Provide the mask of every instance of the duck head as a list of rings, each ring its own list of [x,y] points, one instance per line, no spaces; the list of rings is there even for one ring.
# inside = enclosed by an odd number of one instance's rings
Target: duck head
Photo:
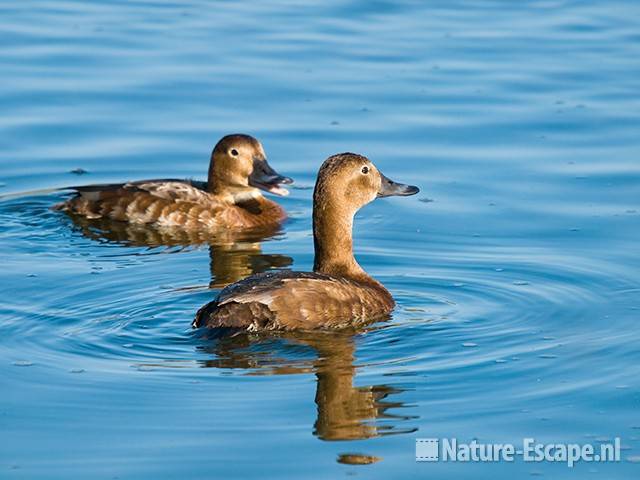
[[[343,210],[354,213],[363,206],[377,198],[392,196],[406,196],[413,195],[419,192],[418,187],[394,182],[381,173],[369,159],[361,155],[350,153],[342,153],[328,158],[320,168],[314,194],[314,202],[320,206],[324,204],[333,204],[340,205]]]
[[[263,148],[260,142],[253,137],[243,134],[232,134],[224,137],[217,143],[212,152],[208,178],[208,188],[210,192],[218,194],[230,193],[236,199],[251,194],[257,188],[281,196],[288,195],[289,191],[281,187],[282,184],[291,184],[294,180],[279,174],[269,165]]]

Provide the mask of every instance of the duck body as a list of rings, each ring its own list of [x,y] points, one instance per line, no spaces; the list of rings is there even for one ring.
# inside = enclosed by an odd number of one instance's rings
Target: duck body
[[[275,202],[266,198],[261,194],[260,189],[279,195],[286,195],[288,191],[279,187],[279,183],[291,183],[291,179],[280,175],[268,165],[261,143],[247,135],[237,134],[223,137],[212,151],[208,181],[169,179],[146,180],[134,182],[68,187],[76,193],[72,198],[55,206],[55,209],[92,219],[105,219],[139,224],[194,229],[240,229],[266,227],[281,224],[286,218],[286,212]]]
[[[142,225],[153,225],[161,227],[179,227],[187,229],[202,229],[266,227],[283,222],[286,218],[286,212],[280,205],[257,192],[249,194],[238,201],[232,197],[216,195],[207,191],[207,183],[189,180],[164,179],[115,184],[107,184],[71,187],[77,195],[63,203],[57,205],[53,208],[91,219],[106,219]]]
[[[200,309],[192,323],[192,327],[227,328],[250,330],[303,330],[357,326],[387,316],[393,309],[396,303],[383,285],[368,275],[356,261],[353,255],[352,237],[353,219],[357,210],[377,197],[393,195],[411,195],[418,192],[417,187],[394,183],[382,175],[366,157],[349,153],[329,157],[320,169],[314,191],[313,224],[315,255],[313,272],[278,271],[254,275],[223,289],[215,300]]]
[[[312,272],[277,271],[253,275],[222,290],[215,301],[206,305],[199,310],[193,323],[194,327],[205,326],[209,328],[221,327],[242,329],[251,331],[266,330],[299,330],[321,328],[341,328],[363,323],[383,317],[393,310],[395,303],[390,293],[379,283],[372,279],[364,279],[358,280]]]

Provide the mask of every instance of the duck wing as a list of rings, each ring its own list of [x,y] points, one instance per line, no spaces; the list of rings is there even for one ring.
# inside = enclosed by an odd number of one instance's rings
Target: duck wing
[[[138,192],[145,192],[155,197],[173,202],[187,202],[192,203],[211,202],[211,197],[206,190],[206,182],[195,181],[191,180],[167,179],[159,179],[155,180],[145,180],[132,182],[109,184],[97,184],[82,186],[72,186],[67,188],[75,191],[79,196],[90,201],[98,201],[121,196]]]
[[[304,279],[311,280],[329,281],[334,278],[327,275],[310,272],[298,272],[287,270],[281,270],[256,274],[248,277],[243,280],[228,286],[221,291],[216,300],[217,305],[221,306],[231,302],[244,303],[257,301],[267,304],[273,299],[275,292],[284,286],[287,281]]]
[[[284,271],[278,271],[254,275],[223,289],[216,299],[199,310],[193,323],[194,327],[206,326],[210,328],[227,327],[254,330],[337,328],[376,318],[388,313],[393,307],[393,300],[388,292],[381,286],[367,285],[351,280],[317,273]]]
[[[187,180],[161,179],[113,184],[99,184],[69,187],[76,195],[62,203],[54,205],[53,209],[66,211],[92,219],[107,219],[145,224],[163,222],[167,225],[178,225],[193,228],[200,226],[203,218],[211,223],[215,211],[220,210],[224,205],[206,191],[206,183]]]

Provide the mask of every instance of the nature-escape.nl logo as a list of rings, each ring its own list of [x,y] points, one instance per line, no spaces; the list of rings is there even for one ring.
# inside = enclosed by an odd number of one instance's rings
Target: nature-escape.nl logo
[[[521,444],[507,443],[480,443],[475,440],[468,442],[460,442],[455,438],[422,438],[416,439],[416,461],[423,462],[513,462],[517,457],[526,462],[559,462],[566,463],[568,467],[573,467],[576,462],[620,462],[620,438],[616,437],[612,443],[590,444],[562,443],[544,443],[536,442],[534,438],[524,438]]]

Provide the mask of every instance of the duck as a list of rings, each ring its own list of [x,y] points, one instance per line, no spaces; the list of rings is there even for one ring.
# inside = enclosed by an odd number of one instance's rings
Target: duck
[[[159,179],[109,184],[99,184],[67,187],[75,193],[73,197],[52,207],[55,209],[94,220],[101,219],[128,222],[133,224],[194,230],[266,228],[282,224],[287,217],[284,209],[277,203],[263,196],[260,190],[284,197],[289,191],[281,185],[293,183],[292,179],[279,174],[268,163],[263,146],[256,138],[245,134],[232,134],[223,137],[215,146],[211,155],[207,181],[172,179]]]
[[[296,330],[334,329],[358,326],[386,316],[395,308],[395,302],[389,291],[379,282],[367,274],[354,258],[352,232],[355,213],[363,206],[380,197],[413,195],[419,192],[419,187],[394,182],[382,174],[367,157],[353,153],[344,153],[330,156],[319,169],[313,195],[313,217],[314,263],[312,273],[284,270],[256,274],[223,288],[216,299],[198,310],[192,324],[194,328],[202,327],[252,331],[275,330],[291,331]]]

